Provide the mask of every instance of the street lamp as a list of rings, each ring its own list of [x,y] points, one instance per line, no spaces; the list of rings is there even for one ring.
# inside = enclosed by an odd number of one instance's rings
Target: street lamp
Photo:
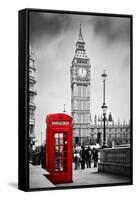
[[[64,108],[63,112],[66,113],[66,107],[65,109],[66,104],[64,104]]]
[[[106,120],[106,116],[107,108],[109,107],[106,106],[105,99],[105,83],[107,75],[105,72],[105,69],[104,72],[101,76],[103,79],[103,104],[101,108],[102,108],[103,112],[103,144],[102,148],[106,148],[107,147],[106,144],[106,128],[105,124]]]

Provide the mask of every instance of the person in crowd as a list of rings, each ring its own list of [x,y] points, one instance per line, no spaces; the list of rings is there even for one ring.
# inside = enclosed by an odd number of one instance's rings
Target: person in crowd
[[[81,169],[85,169],[85,165],[86,157],[86,152],[84,146],[82,146],[81,149],[80,153],[81,161]]]
[[[80,155],[78,151],[75,151],[74,156],[75,170],[79,169],[80,163]]]
[[[41,149],[41,162],[42,168],[44,168],[45,170],[46,166],[46,144],[44,147],[42,144]]]
[[[92,156],[93,154],[92,158],[94,162],[94,167],[97,167],[98,161],[98,152],[96,148],[93,148]]]
[[[88,148],[86,150],[86,160],[87,168],[91,168],[92,158],[92,151],[89,145]]]

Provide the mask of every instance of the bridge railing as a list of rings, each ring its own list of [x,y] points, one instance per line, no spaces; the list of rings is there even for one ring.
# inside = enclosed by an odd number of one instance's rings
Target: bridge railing
[[[116,174],[127,176],[130,176],[131,170],[130,160],[131,156],[130,157],[131,150],[130,152],[130,147],[121,147],[119,148],[109,148],[100,150],[100,163],[98,165],[98,171],[101,172],[107,172],[111,173]]]

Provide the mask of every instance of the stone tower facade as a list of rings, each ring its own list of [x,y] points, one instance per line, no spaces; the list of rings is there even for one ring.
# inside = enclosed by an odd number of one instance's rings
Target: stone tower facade
[[[32,150],[32,149],[35,144],[35,114],[36,108],[35,101],[35,97],[37,94],[35,87],[36,83],[35,72],[36,74],[35,60],[33,54],[31,50],[31,47],[29,50],[29,137],[30,151],[30,155]]]
[[[73,118],[73,128],[74,144],[81,144],[79,145],[87,144],[90,137],[90,127],[89,129],[90,123],[90,86],[91,72],[91,68],[90,61],[86,53],[85,47],[85,43],[83,37],[81,28],[81,24],[80,26],[79,35],[77,40],[76,45],[75,55],[73,59],[70,71],[71,77],[71,114]]]

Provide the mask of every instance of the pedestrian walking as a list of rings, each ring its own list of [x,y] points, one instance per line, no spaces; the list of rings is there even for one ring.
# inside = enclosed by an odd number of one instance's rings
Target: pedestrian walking
[[[86,154],[84,146],[82,146],[81,149],[80,153],[81,159],[81,169],[85,169],[85,164],[86,158]]]
[[[43,169],[47,168],[46,167],[46,144],[44,147],[42,144],[41,149],[41,164]]]
[[[93,151],[92,154],[93,154],[92,158],[94,162],[94,167],[97,167],[98,161],[98,152],[95,147],[94,149],[93,147]]]
[[[75,151],[74,156],[75,170],[79,169],[80,163],[80,155],[78,151]]]
[[[92,158],[92,151],[90,147],[89,145],[86,151],[86,158],[87,164],[87,168],[91,168]]]

